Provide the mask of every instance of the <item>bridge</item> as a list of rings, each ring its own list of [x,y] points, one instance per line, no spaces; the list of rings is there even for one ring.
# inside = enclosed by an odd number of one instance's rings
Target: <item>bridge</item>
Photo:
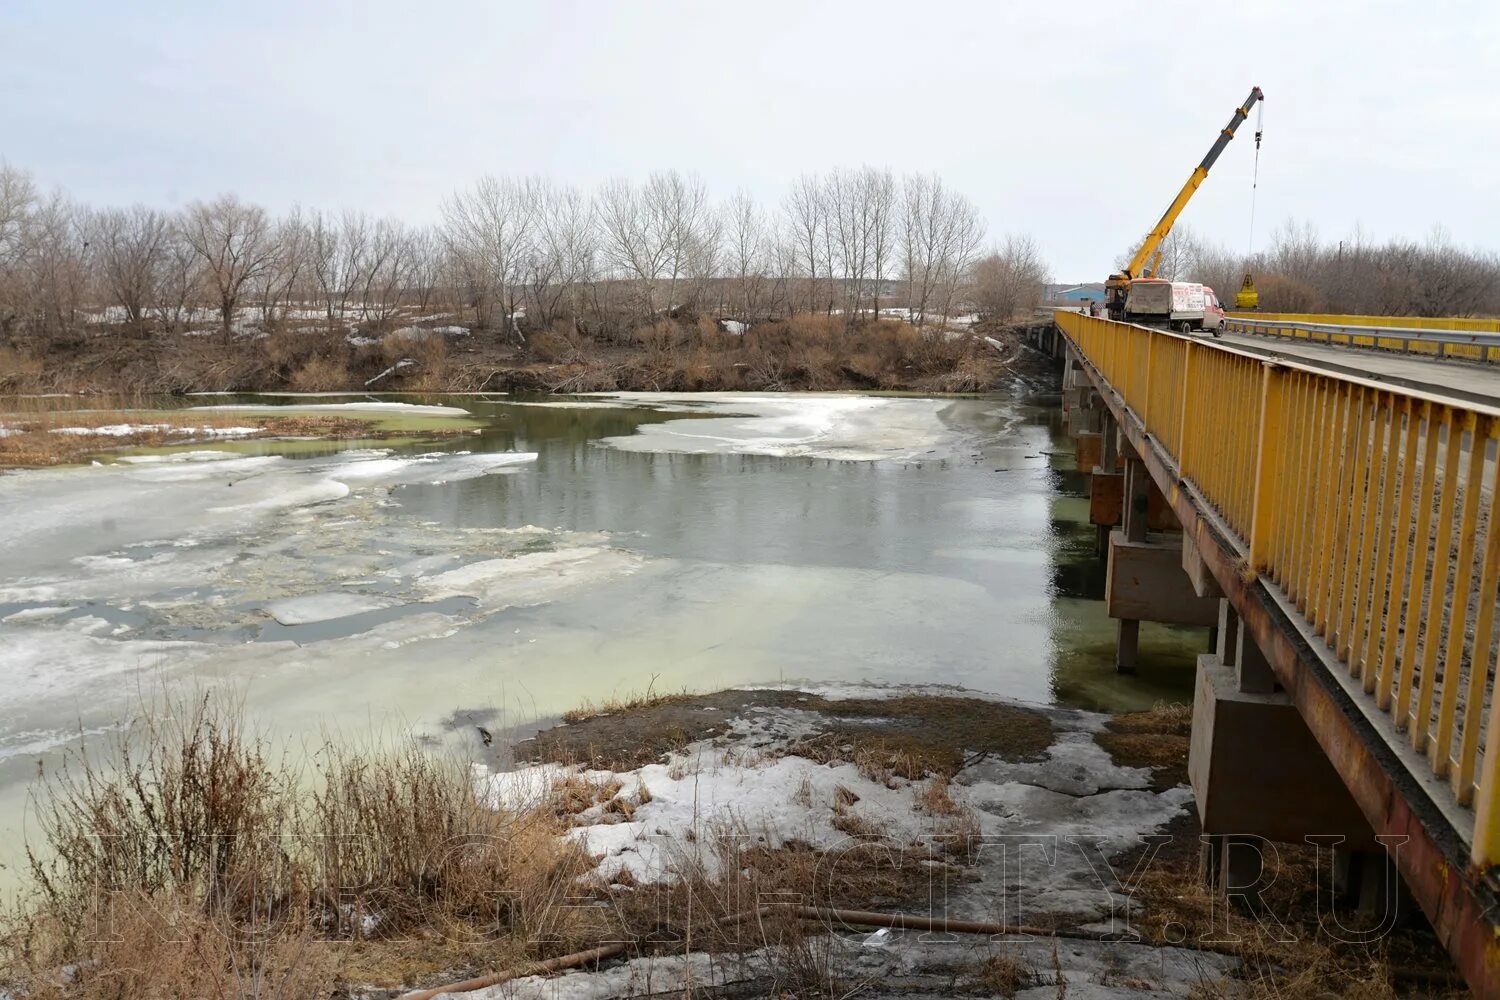
[[[1106,605],[1118,622],[1117,668],[1133,670],[1141,620],[1210,627],[1215,646],[1198,661],[1189,770],[1205,835],[1208,876],[1228,892],[1252,895],[1261,878],[1261,844],[1337,837],[1350,880],[1370,905],[1388,907],[1398,892],[1418,903],[1476,994],[1500,997],[1500,705],[1494,697],[1500,594],[1500,323],[1259,314],[1232,316],[1221,339],[1193,336],[1061,311],[1034,339],[1064,357],[1064,403],[1082,471],[1090,473],[1091,516],[1109,550]]]

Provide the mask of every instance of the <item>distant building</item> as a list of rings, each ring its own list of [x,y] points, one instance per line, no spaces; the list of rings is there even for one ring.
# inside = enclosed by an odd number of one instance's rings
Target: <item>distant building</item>
[[[1045,290],[1045,304],[1054,305],[1082,305],[1088,302],[1103,302],[1105,286],[1102,282],[1071,285],[1049,285]]]

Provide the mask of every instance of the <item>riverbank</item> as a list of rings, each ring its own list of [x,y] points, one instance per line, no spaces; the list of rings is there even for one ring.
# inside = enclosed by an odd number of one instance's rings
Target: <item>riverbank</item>
[[[200,330],[142,337],[92,326],[74,335],[0,346],[0,394],[119,393],[402,391],[444,392],[529,391],[573,393],[595,391],[759,391],[869,389],[972,393],[995,388],[1008,373],[1038,365],[1003,326],[981,330],[918,329],[899,320],[868,321],[851,326],[838,316],[801,316],[728,332],[712,321],[667,320],[606,338],[572,330],[540,332],[523,341],[437,319],[391,331],[330,329],[313,322],[285,323],[268,332],[252,328],[228,335]]]
[[[34,864],[36,893],[6,924],[3,987],[17,997],[220,995],[251,978],[301,996],[388,998],[515,970],[520,976],[466,996],[627,996],[687,989],[720,996],[952,993],[1006,997],[1225,997],[1450,995],[1441,952],[1423,931],[1402,929],[1372,944],[1338,943],[1323,926],[1307,859],[1286,852],[1267,903],[1279,925],[1222,908],[1198,885],[1191,794],[1184,786],[1187,711],[1168,707],[1116,716],[1020,703],[961,689],[814,685],[644,697],[582,709],[518,742],[476,726],[468,764],[408,743],[373,753],[327,747],[313,774],[290,774],[277,751],[212,700],[179,707],[172,719],[148,725],[133,765],[53,776],[51,805],[39,813],[58,860]],[[578,967],[560,982],[527,974],[546,961]],[[935,933],[931,921],[971,921],[981,933]]]

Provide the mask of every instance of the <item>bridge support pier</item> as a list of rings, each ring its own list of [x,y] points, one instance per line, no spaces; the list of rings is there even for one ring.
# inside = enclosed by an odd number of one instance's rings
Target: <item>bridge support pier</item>
[[[1154,488],[1144,462],[1131,450],[1126,450],[1121,477],[1120,528],[1109,533],[1105,597],[1107,614],[1117,619],[1116,671],[1131,674],[1137,666],[1140,621],[1211,627],[1218,625],[1218,601],[1199,596],[1182,568],[1183,535],[1179,532],[1152,532],[1151,497]],[[1091,494],[1091,515],[1097,523],[1109,515],[1105,491],[1115,476],[1101,471],[1095,478],[1102,485],[1099,494]],[[1100,499],[1097,511],[1094,504],[1096,495]]]
[[[1129,601],[1112,602],[1117,574],[1128,579],[1132,571],[1122,561],[1118,552],[1149,557],[1149,549],[1145,548],[1147,536],[1147,518],[1149,474],[1139,456],[1131,449],[1125,457],[1122,490],[1121,531],[1110,534],[1106,580],[1106,606],[1108,614],[1119,619],[1117,630],[1116,670],[1120,673],[1134,673],[1137,665],[1140,616],[1123,613]],[[1117,551],[1117,536],[1122,544]]]
[[[1393,863],[1289,697],[1277,689],[1274,674],[1257,643],[1247,634],[1228,600],[1221,600],[1217,652],[1199,657],[1189,758],[1189,778],[1194,791],[1203,837],[1203,874],[1209,884],[1232,898],[1240,897],[1254,907],[1265,878],[1264,866],[1276,843],[1307,844],[1310,838],[1340,838],[1333,852],[1335,886],[1364,911],[1383,916],[1393,902]]]

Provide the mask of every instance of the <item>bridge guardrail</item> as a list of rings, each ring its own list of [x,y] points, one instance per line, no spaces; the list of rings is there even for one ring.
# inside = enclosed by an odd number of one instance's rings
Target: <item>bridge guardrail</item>
[[[1239,544],[1248,564],[1296,612],[1353,679],[1344,688],[1365,699],[1367,714],[1386,717],[1419,757],[1407,756],[1450,787],[1460,835],[1467,838],[1476,865],[1500,865],[1500,721],[1494,696],[1500,590],[1500,413],[1497,409],[1359,379],[1288,360],[1269,362],[1257,354],[1199,338],[1059,310],[1054,320],[1087,361],[1102,375],[1185,480],[1211,506]]]
[[[1230,332],[1265,335],[1304,340],[1309,342],[1373,348],[1436,357],[1455,357],[1484,362],[1500,362],[1500,322],[1489,320],[1380,317],[1269,314],[1265,315],[1230,314],[1225,317],[1225,329]]]

